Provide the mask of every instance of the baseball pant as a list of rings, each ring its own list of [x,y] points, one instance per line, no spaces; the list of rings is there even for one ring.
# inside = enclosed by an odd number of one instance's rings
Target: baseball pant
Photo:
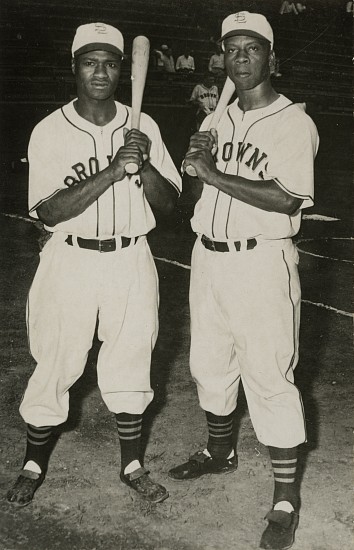
[[[150,384],[150,372],[151,354],[156,341],[158,329],[158,282],[156,269],[151,252],[145,237],[141,237],[136,244],[116,251],[102,253],[68,245],[65,241],[66,235],[55,234],[40,253],[40,262],[28,298],[28,333],[30,350],[37,363],[35,370],[29,381],[19,410],[25,422],[38,426],[59,425],[67,419],[69,404],[69,389],[83,373],[96,328],[98,322],[98,338],[102,341],[97,364],[98,383],[103,399],[109,410],[116,414],[122,412],[141,414],[154,397]]]
[[[290,239],[267,241],[250,250],[246,250],[227,252],[208,251],[198,238],[193,249],[190,290],[191,328],[191,343],[190,364],[192,376],[196,383],[200,404],[203,409],[217,415],[228,415],[235,409],[237,402],[239,381],[242,380],[251,419],[258,439],[263,445],[285,448],[294,447],[306,440],[303,409],[300,393],[294,383],[293,371],[298,359],[298,345],[300,310],[300,288],[297,265],[298,255],[296,248]]]

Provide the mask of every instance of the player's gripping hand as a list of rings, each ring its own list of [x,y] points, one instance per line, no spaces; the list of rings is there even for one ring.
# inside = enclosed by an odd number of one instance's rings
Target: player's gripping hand
[[[199,171],[197,171],[193,163],[198,159],[204,159],[205,162],[204,169],[212,172],[216,169],[213,157],[217,150],[218,137],[216,129],[212,129],[207,131],[198,132],[192,135],[189,145],[189,148],[185,156],[183,164],[183,171],[186,171],[191,174],[196,175],[200,180],[206,181],[204,175],[202,175],[201,170],[202,166],[199,167]],[[204,151],[209,154],[203,156],[195,156],[194,153]],[[192,166],[192,171],[187,170],[187,166]]]
[[[113,180],[116,181],[121,181],[127,174],[125,170],[125,166],[130,163],[133,163],[137,165],[139,170],[141,169],[144,161],[142,152],[138,145],[134,144],[125,144],[124,146],[120,147],[108,168],[111,171]]]
[[[198,149],[208,149],[214,155],[217,149],[218,138],[216,130],[212,128],[211,130],[207,131],[196,132],[196,133],[192,135],[190,139],[188,152]]]
[[[199,149],[190,148],[187,153],[184,160],[184,167],[186,170],[188,166],[192,166],[195,172],[198,179],[208,184],[213,181],[213,177],[217,172],[215,162],[213,157],[212,152],[209,148],[197,148]]]
[[[135,145],[139,148],[143,155],[143,159],[144,161],[148,159],[150,155],[151,141],[148,136],[139,130],[135,129],[128,130],[127,128],[123,128],[124,143],[126,146],[131,145]]]

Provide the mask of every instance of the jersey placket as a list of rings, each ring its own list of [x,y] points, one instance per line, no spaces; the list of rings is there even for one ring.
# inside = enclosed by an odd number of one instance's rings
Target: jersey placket
[[[114,228],[115,224],[114,215],[115,209],[114,198],[114,184],[97,199],[98,209],[98,237],[106,237],[114,235]],[[111,132],[101,126],[98,133],[95,137],[96,141],[97,153],[100,168],[100,172],[109,165],[109,157],[112,153],[111,148]]]

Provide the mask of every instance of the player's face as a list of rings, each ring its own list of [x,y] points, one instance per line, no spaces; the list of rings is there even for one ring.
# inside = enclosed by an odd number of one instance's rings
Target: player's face
[[[254,89],[268,79],[270,75],[271,53],[269,44],[263,40],[248,36],[233,36],[225,40],[224,45],[224,54],[225,66],[228,74],[235,84],[237,90],[241,91]]]
[[[119,81],[121,65],[121,56],[105,51],[97,50],[91,52],[85,53],[79,56],[73,63],[73,72],[76,78],[77,89],[78,97],[86,96],[87,98],[99,100],[105,100],[113,96]]]

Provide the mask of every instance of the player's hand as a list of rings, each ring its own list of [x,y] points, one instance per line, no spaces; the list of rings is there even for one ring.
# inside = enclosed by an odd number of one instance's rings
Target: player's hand
[[[191,136],[189,146],[188,152],[198,149],[207,149],[212,152],[213,156],[215,154],[217,149],[218,143],[218,138],[217,131],[213,128],[208,131],[197,132]]]
[[[139,148],[143,155],[144,160],[148,159],[150,155],[151,141],[148,136],[139,130],[135,129],[128,130],[127,128],[123,128],[124,144],[126,146],[130,145],[134,145]]]
[[[121,181],[127,175],[125,170],[125,166],[130,163],[133,163],[137,165],[139,170],[142,168],[144,160],[143,158],[143,154],[139,147],[135,144],[129,144],[121,147],[117,152],[111,163],[108,168],[112,173],[113,181]]]
[[[185,171],[188,166],[193,167],[199,180],[203,181],[203,182],[208,184],[213,181],[213,175],[217,174],[217,169],[213,158],[211,150],[207,148],[192,149],[190,148],[187,153],[184,159],[184,167]]]

